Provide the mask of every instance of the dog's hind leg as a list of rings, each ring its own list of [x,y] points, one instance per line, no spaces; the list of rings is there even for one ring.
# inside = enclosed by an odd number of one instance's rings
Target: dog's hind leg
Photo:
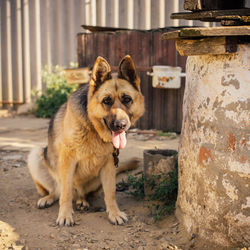
[[[43,197],[38,200],[37,204],[38,208],[43,208],[51,206],[59,197],[59,192],[57,191],[57,187],[56,182],[53,178],[49,172],[48,168],[45,164],[43,156],[43,148],[34,148],[30,153],[28,157],[28,167],[37,190],[39,194]]]
[[[76,204],[76,209],[79,210],[88,210],[89,206],[89,204],[87,200],[86,201],[86,197],[89,193],[97,191],[101,186],[101,184],[100,177],[95,177],[95,178],[85,184],[84,186],[80,184],[76,185],[76,198],[75,196]]]
[[[80,211],[88,210],[89,206],[89,204],[86,199],[86,192],[84,188],[80,183],[78,184],[74,183],[75,192],[74,194],[74,198],[76,206],[76,209]]]

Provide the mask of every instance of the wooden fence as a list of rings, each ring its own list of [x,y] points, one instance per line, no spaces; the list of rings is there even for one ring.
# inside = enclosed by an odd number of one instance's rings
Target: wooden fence
[[[147,75],[147,71],[151,70],[153,65],[161,65],[178,66],[182,67],[182,71],[185,71],[185,66],[186,58],[178,55],[175,48],[175,42],[163,40],[161,38],[162,34],[170,29],[164,28],[166,29],[160,29],[148,31],[127,31],[105,32],[81,33],[77,34],[77,46],[79,66],[86,67],[92,67],[95,61],[97,56],[102,56],[107,59],[111,66],[117,66],[121,59],[127,54],[131,55],[139,72],[141,79],[141,83],[142,91],[145,97],[146,111],[144,115],[139,121],[137,126],[142,129],[157,129],[165,131],[181,132],[182,116],[182,104],[185,85],[185,80],[182,78],[182,84],[180,89],[157,89],[152,87],[152,77]]]

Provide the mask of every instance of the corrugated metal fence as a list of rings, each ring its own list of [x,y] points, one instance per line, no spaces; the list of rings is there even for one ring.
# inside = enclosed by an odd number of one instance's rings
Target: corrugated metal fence
[[[170,13],[181,11],[183,4],[183,0],[78,0],[0,0],[0,42],[1,46],[0,53],[0,104],[16,104],[27,103],[31,101],[31,90],[39,90],[42,88],[41,77],[41,69],[45,64],[68,66],[70,62],[76,62],[76,34],[82,31],[81,24],[142,29],[148,29],[168,26],[189,25],[198,24],[198,22],[187,21],[169,20]],[[200,25],[207,25],[205,22]]]

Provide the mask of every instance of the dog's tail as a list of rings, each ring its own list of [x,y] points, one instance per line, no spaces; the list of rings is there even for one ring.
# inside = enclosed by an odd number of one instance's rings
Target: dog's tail
[[[120,163],[118,167],[117,169],[116,167],[116,174],[117,174],[127,171],[133,170],[139,167],[139,166],[141,162],[142,161],[138,158],[132,158],[132,159],[125,163]]]
[[[28,168],[31,173],[32,176],[34,173],[34,168],[36,168],[38,164],[39,165],[42,161],[43,163],[44,157],[44,153],[43,155],[44,149],[41,147],[34,147],[30,152],[28,156],[27,162]]]
[[[37,191],[43,196],[47,194],[47,190],[45,190],[40,184],[39,186],[38,180],[40,180],[42,175],[43,178],[44,176],[44,148],[40,147],[34,147],[30,152],[28,156],[27,163],[28,168],[32,177],[32,178],[36,185]]]

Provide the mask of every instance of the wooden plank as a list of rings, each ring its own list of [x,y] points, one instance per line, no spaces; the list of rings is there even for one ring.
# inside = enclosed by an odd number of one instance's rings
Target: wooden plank
[[[184,10],[198,11],[205,10],[225,10],[239,9],[244,8],[245,1],[243,0],[233,1],[215,0],[185,0],[184,3]]]
[[[193,20],[212,21],[218,21],[217,17],[218,18],[220,16],[225,16],[223,17],[230,16],[249,16],[250,14],[250,10],[249,8],[245,8],[243,9],[237,9],[217,10],[202,11],[192,12],[186,12],[172,13],[170,17],[172,19],[178,19]]]
[[[113,32],[121,30],[128,30],[130,29],[124,28],[119,28],[109,27],[99,26],[85,25],[81,25],[82,28],[83,26],[83,28],[92,32]]]
[[[185,0],[184,3],[184,9],[187,10],[195,11],[208,10],[218,10],[233,9],[237,9],[244,8],[244,5],[245,1],[243,0],[234,1],[216,0]]]
[[[163,109],[163,113],[165,120],[164,131],[174,131],[176,130],[177,122],[177,93],[180,89],[167,89],[166,94],[168,95],[166,96],[167,102]],[[168,41],[167,46],[166,45],[163,47],[167,47],[167,51],[164,53],[166,58],[167,58],[167,65],[172,66],[177,66],[177,64],[176,60],[177,54],[174,41]]]
[[[85,65],[85,55],[84,51],[83,50],[85,43],[84,38],[85,40],[85,38],[84,34],[77,34],[77,60],[79,67],[83,67],[81,66]],[[84,53],[84,55],[82,54]]]
[[[119,66],[116,64],[117,58],[116,48],[117,38],[117,34],[115,33],[107,33],[106,40],[107,38],[106,42],[107,46],[107,52],[109,56],[108,59],[111,66]]]
[[[96,46],[95,51],[96,59],[98,56],[102,56],[104,58],[110,63],[109,58],[109,56],[107,52],[106,34],[106,33],[107,32],[99,32],[101,33],[96,33]]]
[[[139,54],[141,58],[141,62],[136,65],[141,66],[150,66],[151,61],[152,41],[152,33],[148,32],[148,33],[141,32],[138,34],[140,34],[138,38],[139,44],[137,55],[138,56]],[[152,110],[154,99],[153,101],[152,94],[152,88],[151,81],[150,77],[147,76],[146,72],[141,72],[142,79],[141,80],[141,85],[143,85],[144,91],[145,89],[147,94],[145,97],[148,109],[147,116],[147,122],[144,126],[143,125],[144,129],[149,129],[153,127],[153,110]]]
[[[209,37],[211,38],[195,39],[180,39],[176,40],[176,47],[180,55],[190,56],[191,55],[213,55],[224,54],[233,53],[237,51],[237,37],[236,39],[232,39],[229,37]]]
[[[130,52],[137,68],[137,66],[145,67],[150,66],[151,61],[152,39],[152,35],[151,33],[139,32],[131,32],[131,36],[129,42],[129,54]],[[146,110],[144,115],[138,122],[139,127],[143,129],[149,129],[153,127],[153,103],[154,101],[152,97],[152,92],[151,77],[147,76],[145,72],[138,72],[141,80],[141,89],[143,94],[145,98],[145,102]]]
[[[163,127],[167,125],[167,122],[165,122],[165,116],[164,116],[162,111],[168,106],[167,91],[168,90],[164,89],[152,88],[151,94],[153,102],[152,101],[153,108],[152,117],[153,127],[158,129],[160,130],[164,130]],[[160,39],[162,34],[158,31],[156,31],[152,33],[152,46],[153,46],[152,50],[151,61],[152,66],[155,65],[167,65],[167,61],[166,57],[161,55],[165,55],[167,50],[167,46],[162,46],[162,42],[165,42]],[[151,88],[152,86],[152,77],[150,77],[150,82]]]
[[[117,48],[115,62],[115,66],[118,66],[119,63],[123,57],[127,54],[128,54],[128,38],[129,32],[125,31],[116,32],[118,33],[117,45],[116,43]]]
[[[163,40],[168,39],[193,38],[196,37],[221,36],[249,36],[250,34],[250,27],[249,25],[247,26],[240,26],[220,27],[203,27],[185,28],[175,31],[168,32],[163,34],[162,37]]]
[[[89,68],[85,67],[87,68],[77,68],[65,69],[65,73],[66,79],[68,84],[79,84],[88,83],[90,78],[89,73]]]
[[[128,33],[127,47],[128,54],[130,54],[134,62],[139,76],[141,80],[141,90],[145,98],[145,102],[146,110],[142,118],[140,118],[136,125],[137,126],[142,129],[147,129],[152,128],[152,102],[153,102],[151,94],[152,92],[152,88],[150,85],[150,77],[146,76],[146,72],[139,72],[137,68],[143,67],[147,68],[150,64],[151,54],[151,33],[150,33],[132,31]]]
[[[153,127],[165,131],[176,131],[177,121],[177,94],[179,90],[173,89],[161,89],[153,88],[150,97],[153,96]],[[162,32],[156,30],[153,34],[153,49],[151,57],[152,57],[152,65],[163,65],[176,66],[176,51],[174,41],[163,41],[159,38],[162,36]],[[150,84],[152,87],[152,78]]]
[[[85,41],[85,51],[86,61],[86,65],[82,65],[86,67],[92,68],[94,63],[96,59],[96,44],[95,33],[88,33],[90,34],[86,34]]]
[[[185,10],[189,10],[193,11],[202,10],[202,6],[201,1],[203,0],[185,0],[184,3],[184,8]]]

